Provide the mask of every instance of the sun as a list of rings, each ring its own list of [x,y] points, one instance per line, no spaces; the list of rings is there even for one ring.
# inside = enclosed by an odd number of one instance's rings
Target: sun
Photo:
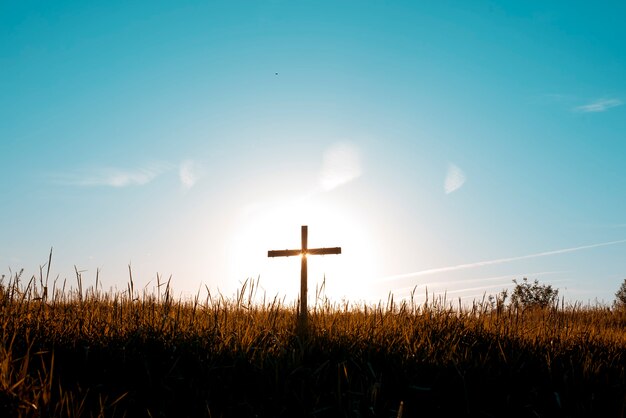
[[[316,293],[324,285],[324,296],[336,302],[344,300],[355,302],[369,298],[369,286],[377,275],[377,265],[372,238],[369,234],[366,222],[356,213],[338,205],[323,196],[314,195],[302,198],[278,200],[256,204],[243,209],[238,217],[229,245],[229,280],[239,283],[249,278],[258,279],[267,299],[277,295],[288,301],[296,301],[300,291],[300,257],[306,257],[308,266],[308,296],[310,304],[315,303]],[[342,247],[341,255],[299,254],[293,257],[268,258],[268,250],[293,250],[301,248],[301,225],[308,225],[308,248]]]

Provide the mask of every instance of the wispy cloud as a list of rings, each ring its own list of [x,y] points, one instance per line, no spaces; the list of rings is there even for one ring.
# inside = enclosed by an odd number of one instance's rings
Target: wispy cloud
[[[362,173],[360,154],[357,148],[353,144],[347,143],[338,143],[331,146],[324,154],[322,166],[319,181],[321,188],[325,191],[329,191],[347,183],[359,177]]]
[[[541,96],[545,101],[556,102],[562,102],[568,103],[566,102],[571,102],[574,100],[576,100],[576,96],[570,94],[554,93],[547,93],[549,94],[544,94]]]
[[[203,174],[203,169],[202,165],[195,161],[191,160],[185,160],[180,164],[179,169],[179,179],[182,186],[184,190],[188,190],[192,188]]]
[[[537,272],[528,272],[488,277],[483,277],[468,279],[464,279],[448,281],[437,281],[435,286],[446,288],[456,288],[467,285],[471,283],[478,284],[476,283],[493,282],[512,282],[513,279],[520,277],[530,277],[550,275],[561,273],[565,271],[539,271]]]
[[[95,187],[99,186],[120,188],[132,186],[140,186],[148,184],[160,175],[171,168],[170,164],[162,163],[151,163],[143,166],[127,169],[114,167],[98,168],[96,169],[77,171],[70,173],[65,173],[52,176],[52,180],[58,184],[83,187]]]
[[[597,225],[599,224],[591,225],[591,226],[595,228],[612,229],[617,229],[626,228],[626,223],[616,223],[614,224],[603,224]]]
[[[623,101],[619,99],[599,99],[591,102],[585,105],[579,106],[574,108],[574,111],[578,112],[587,113],[592,113],[603,112],[615,107],[623,105]]]
[[[446,177],[444,183],[444,189],[446,194],[449,194],[457,190],[463,186],[466,180],[465,173],[457,166],[449,162]]]
[[[564,271],[540,271],[538,272],[526,272],[497,276],[455,280],[451,281],[431,281],[419,286],[420,287],[428,288],[429,292],[439,292],[448,291],[449,294],[452,291],[462,291],[472,289],[502,287],[508,287],[512,285],[514,279],[525,277],[540,277],[557,274],[564,273]],[[401,294],[417,289],[418,286],[414,285],[412,286],[406,286],[395,290]]]
[[[568,253],[588,249],[619,244],[626,243],[626,239],[624,240],[613,241],[589,245],[542,252],[528,255],[512,257],[462,264],[451,266],[430,269],[401,274],[386,277],[380,280],[383,281],[391,281],[401,279],[421,276],[440,273],[462,270],[504,263],[528,259],[548,256]]]

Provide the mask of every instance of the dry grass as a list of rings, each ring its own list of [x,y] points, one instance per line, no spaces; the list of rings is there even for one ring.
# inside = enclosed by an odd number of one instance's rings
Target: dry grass
[[[39,277],[24,281],[20,273],[3,276],[0,291],[0,317],[3,325],[0,346],[0,416],[324,416],[375,417],[452,415],[461,416],[624,416],[626,405],[626,312],[599,307],[563,306],[525,312],[483,302],[470,308],[452,307],[443,300],[422,304],[389,300],[376,306],[337,305],[319,297],[310,314],[310,334],[302,338],[295,334],[296,308],[277,299],[254,304],[257,282],[246,282],[236,298],[228,299],[208,292],[191,300],[173,300],[170,282],[158,279],[153,293],[134,290],[132,274],[126,292],[103,292],[98,285],[84,290],[79,271],[75,289],[56,281],[49,286],[49,272],[41,268]]]

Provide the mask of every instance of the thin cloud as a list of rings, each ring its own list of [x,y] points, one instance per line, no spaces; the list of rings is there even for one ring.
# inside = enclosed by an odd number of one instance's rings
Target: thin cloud
[[[559,273],[563,273],[563,271],[541,271],[539,272],[523,273],[503,275],[499,276],[487,277],[468,279],[464,279],[449,281],[439,281],[433,284],[438,286],[447,288],[450,287],[454,287],[460,285],[466,285],[472,283],[480,283],[496,281],[502,282],[503,280],[510,282],[514,279],[519,277],[542,276],[555,274]]]
[[[338,143],[331,146],[324,154],[322,167],[319,180],[319,184],[324,191],[329,191],[356,179],[362,174],[362,171],[359,151],[355,146],[349,143]]]
[[[466,180],[466,177],[463,171],[457,166],[451,163],[448,166],[446,177],[444,183],[444,189],[446,194],[449,194],[457,190],[463,186]]]
[[[542,96],[545,100],[555,102],[570,102],[574,100],[576,100],[576,96],[570,94],[554,93],[548,93],[550,94],[545,94]]]
[[[161,174],[169,169],[169,165],[162,163],[153,163],[141,167],[130,169],[126,169],[110,167],[71,173],[67,173],[53,176],[53,181],[58,184],[83,187],[111,187],[120,188],[132,186],[142,186],[151,182]]]
[[[197,182],[202,175],[202,166],[198,163],[192,160],[186,160],[181,163],[179,169],[179,179],[182,186],[184,190],[188,190],[192,188]]]
[[[504,288],[509,289],[515,285],[511,280],[510,282],[501,284],[497,284],[481,286],[462,288],[450,290],[445,291],[450,295],[451,294],[464,293],[482,290],[494,289],[499,288]],[[570,281],[566,279],[555,279],[550,281],[551,284],[560,283],[566,283]],[[525,275],[521,277],[526,277]]]
[[[605,225],[595,225],[595,227],[600,228],[617,229],[626,228],[626,224],[607,224]]]
[[[623,104],[623,101],[619,99],[598,99],[588,104],[577,107],[573,109],[577,112],[588,113],[593,113],[604,112],[612,108],[620,106]]]
[[[500,264],[516,261],[547,256],[563,254],[588,249],[625,243],[626,240],[619,240],[617,241],[613,241],[583,246],[562,249],[544,252],[521,256],[512,257],[469,263],[452,266],[430,269],[413,272],[385,277],[380,281],[390,281],[407,278],[441,273],[480,267],[491,265]]]
[[[537,277],[564,273],[564,271],[541,271],[539,272],[530,272],[488,277],[455,280],[451,281],[436,281],[420,284],[420,287],[424,286],[428,288],[429,292],[439,292],[448,291],[449,294],[452,291],[460,291],[470,289],[475,287],[462,287],[465,286],[480,286],[476,288],[508,287],[513,283],[513,279],[525,277]],[[407,286],[397,289],[401,293],[411,291],[417,287],[414,285],[412,286]],[[493,282],[490,284],[486,283]]]

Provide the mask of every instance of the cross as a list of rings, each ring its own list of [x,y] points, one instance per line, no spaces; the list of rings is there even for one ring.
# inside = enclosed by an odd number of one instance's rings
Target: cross
[[[307,302],[307,255],[341,254],[341,247],[308,249],[308,226],[301,226],[301,249],[291,250],[272,250],[268,251],[268,257],[286,257],[301,255],[301,280],[300,303],[299,328],[301,332],[306,332],[308,319]]]

